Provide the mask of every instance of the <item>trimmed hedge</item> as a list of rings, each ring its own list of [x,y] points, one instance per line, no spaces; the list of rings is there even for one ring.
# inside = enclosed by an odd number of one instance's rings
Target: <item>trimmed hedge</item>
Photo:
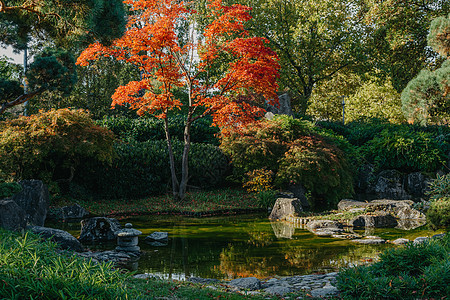
[[[166,141],[154,141],[140,142],[132,141],[115,143],[115,150],[118,158],[113,161],[112,165],[100,164],[94,161],[85,161],[83,171],[77,174],[71,188],[72,195],[79,197],[94,195],[102,197],[123,198],[138,198],[161,193],[170,190],[171,183],[170,176],[169,159]],[[189,158],[189,185],[204,188],[216,187],[223,182],[229,168],[228,160],[218,147],[208,144],[192,143]],[[176,166],[181,166],[181,160],[183,145],[181,141],[173,140],[173,147]]]
[[[96,123],[109,129],[115,133],[117,137],[123,140],[135,140],[139,142],[150,141],[165,140],[164,122],[160,119],[148,117],[145,117],[133,119],[125,117],[106,117]],[[219,145],[219,139],[216,137],[220,130],[216,127],[212,127],[212,118],[208,117],[204,117],[194,122],[191,128],[191,142],[196,143],[203,143],[215,145]],[[183,140],[185,117],[181,115],[169,118],[169,131],[173,139]]]

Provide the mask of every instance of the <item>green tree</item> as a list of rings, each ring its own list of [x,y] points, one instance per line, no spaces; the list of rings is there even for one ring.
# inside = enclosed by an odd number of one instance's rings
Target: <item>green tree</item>
[[[60,50],[44,49],[42,52],[35,56],[34,61],[30,66],[27,75],[30,92],[26,92],[17,80],[12,80],[0,78],[0,91],[2,92],[0,100],[0,115],[9,108],[23,103],[46,90],[57,90],[63,93],[69,93],[76,80],[76,74],[74,70],[75,66],[75,61],[72,55],[68,51]]]
[[[124,85],[129,82],[139,79],[139,69],[130,64],[104,57],[90,64],[89,67],[76,67],[77,80],[70,95],[64,95],[60,90],[47,90],[36,97],[35,101],[32,102],[29,108],[30,113],[35,113],[41,109],[46,110],[62,108],[67,107],[85,109],[89,110],[94,119],[100,119],[108,115],[127,115],[134,117],[136,116],[135,112],[123,107],[117,107],[115,110],[111,109],[111,97],[119,86]]]
[[[43,45],[50,46],[56,49],[69,49],[81,44],[85,45],[93,41],[98,40],[105,44],[109,43],[115,38],[119,37],[123,34],[126,22],[124,5],[121,0],[9,0],[10,1],[0,0],[0,44],[5,45],[11,45],[17,52],[28,49],[30,42],[36,43],[41,50]],[[18,82],[4,79],[0,79],[3,90],[13,91],[13,93],[3,93],[0,97],[0,114],[9,108],[23,103],[50,88],[56,88],[56,84],[63,84],[58,88],[67,91],[71,85],[64,85],[73,82],[73,75],[69,75],[67,71],[73,71],[74,67],[68,65],[67,55],[60,51],[54,50],[53,55],[48,55],[49,51],[42,53],[34,59],[34,63],[30,67],[30,74],[26,74],[29,79],[40,79],[40,82],[34,81],[35,89],[20,90]],[[59,79],[48,82],[46,80],[56,75]],[[60,74],[66,74],[61,78]],[[69,80],[64,80],[64,76]]]
[[[305,113],[307,108],[308,100],[315,86],[320,82],[330,80],[338,71],[354,67],[364,60],[364,55],[362,43],[366,36],[364,22],[364,6],[359,1],[347,0],[323,0],[319,1],[305,0],[241,0],[247,5],[253,7],[252,13],[253,17],[249,26],[250,30],[257,36],[262,36],[268,39],[272,48],[276,51],[280,59],[280,88],[291,93],[294,105],[297,111]]]
[[[366,2],[370,8],[366,18],[366,22],[373,30],[372,34],[368,36],[368,43],[369,65],[374,70],[378,71],[377,76],[387,77],[391,78],[393,86],[399,93],[405,88],[409,81],[415,77],[424,68],[432,69],[441,64],[442,60],[437,59],[436,52],[432,51],[427,45],[427,36],[430,28],[430,24],[433,19],[439,16],[445,15],[450,12],[450,2],[446,0],[370,0]]]
[[[402,108],[405,115],[409,121],[424,124],[450,124],[450,118],[450,50],[450,14],[446,17],[437,17],[431,24],[428,40],[429,45],[442,56],[447,59],[438,70],[432,71],[425,69],[420,72],[417,77],[410,81],[402,93]]]
[[[355,73],[347,73],[339,72],[334,78],[328,81],[324,81],[315,88],[310,99],[307,113],[318,119],[325,120],[339,121],[342,120],[343,110],[342,104],[343,96],[345,101],[345,119],[346,123],[360,119],[371,118],[385,119],[394,123],[401,123],[405,121],[401,107],[401,101],[400,94],[393,87],[391,81],[387,79],[381,80],[374,76],[367,74],[363,75],[359,75]]]

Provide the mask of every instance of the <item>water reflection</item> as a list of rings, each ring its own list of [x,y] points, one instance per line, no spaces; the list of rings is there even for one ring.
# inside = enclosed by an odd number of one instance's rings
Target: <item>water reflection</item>
[[[277,275],[286,276],[336,270],[340,267],[369,263],[377,257],[378,253],[392,245],[363,245],[352,243],[346,240],[341,240],[325,237],[318,237],[306,230],[281,222],[269,222],[266,216],[237,216],[222,218],[206,218],[200,219],[169,217],[162,218],[150,217],[144,217],[129,219],[125,222],[131,222],[135,228],[143,232],[139,243],[142,253],[138,267],[138,273],[153,273],[165,278],[181,279],[193,276],[208,278],[229,279],[238,277],[253,276],[261,278]],[[156,231],[169,232],[169,240],[167,246],[157,247],[149,245],[144,242],[145,237]],[[356,231],[360,234],[378,235],[387,239],[392,239],[405,236],[405,231],[397,229],[376,229],[372,232]],[[433,234],[420,229],[408,232],[410,240],[419,235],[425,236]],[[76,236],[79,232],[71,228],[69,231]]]

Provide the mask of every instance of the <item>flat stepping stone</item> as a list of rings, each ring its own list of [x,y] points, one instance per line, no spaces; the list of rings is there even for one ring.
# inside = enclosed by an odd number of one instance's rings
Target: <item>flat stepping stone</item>
[[[386,241],[383,239],[356,239],[354,240],[350,240],[353,242],[362,244],[371,245],[380,244],[384,244]]]
[[[279,286],[275,285],[265,289],[264,292],[265,292],[272,295],[283,296],[287,294],[292,292],[292,289],[288,287],[284,286]]]
[[[261,289],[261,284],[260,280],[254,277],[248,277],[246,278],[241,278],[235,279],[229,282],[228,285],[239,288],[244,289],[253,290],[257,290]]]
[[[392,244],[399,245],[403,245],[408,243],[411,242],[409,239],[403,238],[399,238],[397,239],[393,241],[392,240]]]
[[[316,297],[321,297],[319,298],[335,296],[339,294],[339,290],[335,287],[331,286],[327,286],[322,288],[311,290],[310,292],[311,296]]]

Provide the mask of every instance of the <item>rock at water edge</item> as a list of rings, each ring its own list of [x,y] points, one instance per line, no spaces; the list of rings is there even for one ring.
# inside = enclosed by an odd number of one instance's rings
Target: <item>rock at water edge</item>
[[[235,287],[243,289],[254,290],[262,289],[261,288],[261,284],[260,280],[254,277],[248,277],[246,278],[241,278],[235,279],[229,282],[229,285]]]
[[[116,219],[110,218],[100,217],[96,217],[81,221],[81,231],[79,240],[83,242],[111,241],[116,239],[118,233],[121,228],[119,223]]]
[[[58,244],[60,248],[66,250],[70,250],[80,252],[84,251],[83,247],[79,241],[69,233],[65,231],[57,229],[38,226],[31,226],[30,228],[33,233],[38,234],[45,239],[49,239]]]
[[[295,216],[299,213],[303,211],[300,200],[297,198],[278,198],[275,203],[271,213],[269,217],[269,219],[274,220],[284,220],[286,217],[291,216]]]

